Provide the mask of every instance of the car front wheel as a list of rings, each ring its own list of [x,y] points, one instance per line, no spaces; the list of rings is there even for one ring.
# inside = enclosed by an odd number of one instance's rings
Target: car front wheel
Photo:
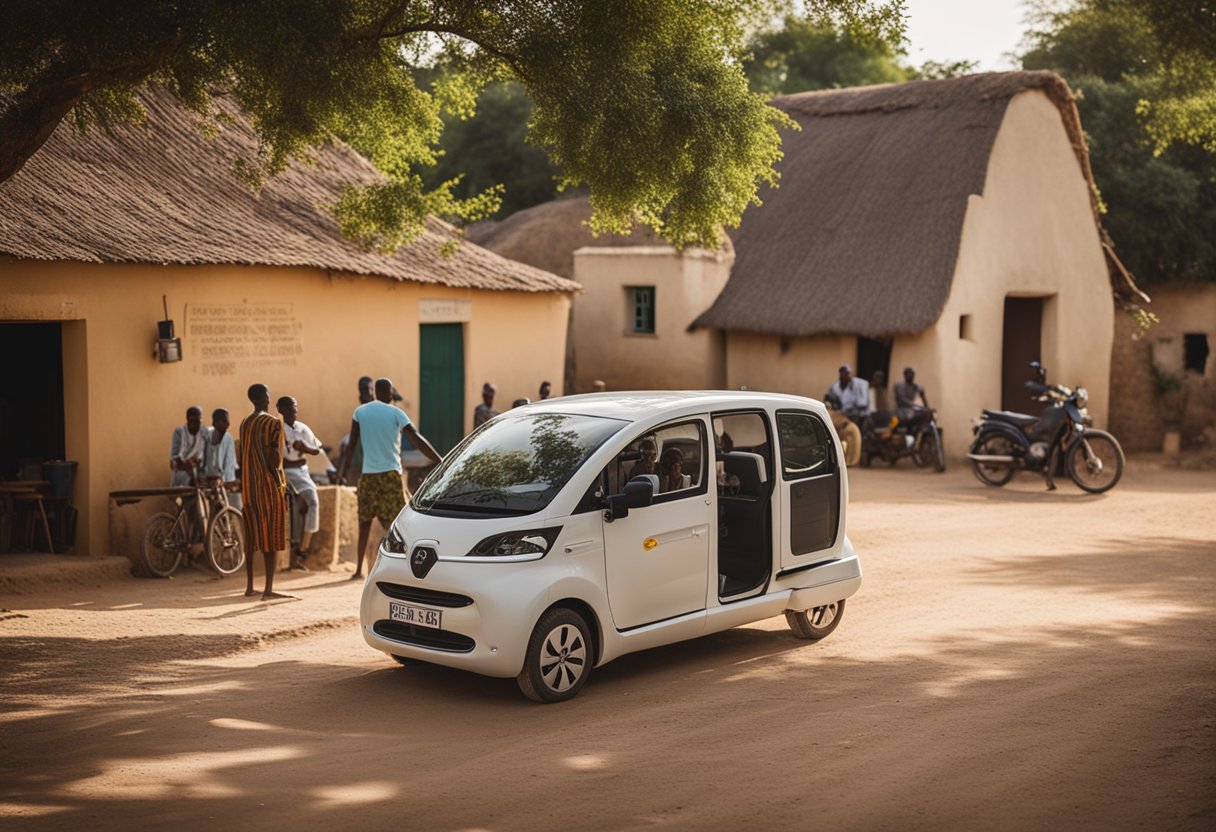
[[[590,673],[593,656],[590,637],[590,628],[581,615],[571,609],[557,608],[544,613],[531,634],[523,669],[517,677],[518,688],[527,696],[537,702],[550,703],[565,701],[574,697],[585,683]]]

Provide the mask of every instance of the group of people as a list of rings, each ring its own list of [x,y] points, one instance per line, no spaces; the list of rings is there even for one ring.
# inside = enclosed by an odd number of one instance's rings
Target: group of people
[[[308,458],[322,454],[322,445],[310,427],[299,419],[299,402],[292,396],[281,396],[276,403],[277,416],[270,414],[271,392],[265,384],[253,384],[246,393],[254,410],[239,426],[239,459],[226,408],[215,409],[210,427],[202,425],[202,408],[193,405],[186,412],[186,422],[173,430],[170,458],[171,486],[208,486],[224,489],[229,504],[243,510],[247,580],[246,595],[255,595],[252,553],[262,552],[265,568],[264,599],[291,597],[272,591],[276,552],[288,549],[288,489],[300,505],[300,522],[292,525],[292,568],[304,568],[312,537],[319,529],[319,502],[316,484],[308,470]],[[359,533],[356,571],[352,579],[362,579],[364,558],[373,518],[387,528],[406,503],[400,453],[403,435],[436,465],[442,456],[415,428],[404,411],[392,404],[400,399],[390,379],[364,377],[359,380],[359,404],[353,411],[351,429],[333,478],[337,483],[357,478]]]
[[[885,373],[879,370],[874,373],[871,382],[855,377],[850,366],[846,363],[838,368],[838,378],[825,393],[824,400],[832,409],[833,423],[841,440],[845,444],[846,464],[853,465],[860,461],[862,436],[860,427],[865,418],[873,412],[891,412],[900,422],[909,423],[929,408],[924,388],[915,382],[916,370],[910,366],[903,369],[903,381],[895,384],[892,390],[888,391]]]
[[[473,429],[477,428],[501,413],[494,406],[497,388],[492,382],[484,382],[482,389],[482,402],[475,407],[473,415]],[[551,398],[551,384],[547,380],[541,382],[538,393],[538,401],[543,401]],[[513,401],[512,408],[530,404],[530,399],[523,397]]]

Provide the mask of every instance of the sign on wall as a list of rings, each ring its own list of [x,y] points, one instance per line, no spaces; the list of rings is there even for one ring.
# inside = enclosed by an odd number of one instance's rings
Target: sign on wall
[[[294,367],[303,351],[302,324],[295,318],[293,303],[247,303],[243,304],[187,304],[185,346],[195,373],[207,376],[232,376],[242,371],[275,367]]]
[[[471,321],[471,299],[420,299],[419,304],[419,323],[465,323]]]

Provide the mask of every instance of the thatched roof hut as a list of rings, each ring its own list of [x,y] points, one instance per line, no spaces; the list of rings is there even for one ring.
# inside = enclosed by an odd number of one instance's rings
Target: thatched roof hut
[[[727,288],[693,326],[785,336],[849,333],[877,337],[922,332],[939,318],[952,287],[969,197],[983,194],[993,145],[1012,97],[1029,90],[1040,90],[1055,104],[1091,195],[1094,219],[1098,223],[1096,192],[1074,97],[1061,77],[1051,72],[1006,72],[950,79],[804,93],[775,98],[772,103],[792,116],[803,129],[784,134],[780,187],[761,192],[762,205],[749,208],[734,236],[736,259]],[[1106,246],[1116,294],[1132,295],[1135,286]]]
[[[499,221],[485,221],[473,224],[466,229],[466,239],[505,257],[569,278],[573,276],[575,250],[586,247],[613,247],[666,246],[666,242],[651,230],[643,226],[635,227],[630,234],[594,234],[587,224],[591,216],[591,206],[588,197],[572,197],[558,199],[519,211]]]
[[[164,89],[152,89],[142,96],[149,124],[122,124],[83,133],[64,123],[18,174],[0,186],[0,252],[26,259],[98,262],[302,266],[458,288],[533,292],[574,291],[578,287],[566,279],[465,243],[444,254],[445,243],[460,242],[460,233],[448,224],[431,217],[422,236],[390,256],[365,250],[343,236],[328,206],[337,199],[344,184],[376,182],[380,175],[369,162],[350,148],[337,142],[318,150],[311,165],[294,162],[255,193],[234,176],[233,159],[257,156],[257,139],[246,120],[232,105],[222,104],[232,123],[210,138],[199,131],[198,116],[180,105]]]

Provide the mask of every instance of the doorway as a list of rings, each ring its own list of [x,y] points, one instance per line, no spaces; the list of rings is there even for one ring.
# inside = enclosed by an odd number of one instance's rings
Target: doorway
[[[1004,411],[1026,412],[1028,405],[1028,397],[1023,386],[1031,377],[1030,362],[1041,359],[1041,337],[1043,314],[1043,298],[1028,298],[1006,297],[1004,308],[1001,390],[1001,406]]]
[[[446,454],[463,438],[464,388],[463,327],[461,323],[425,324],[420,326],[420,425],[419,429],[441,454]]]
[[[881,371],[890,383],[889,366],[893,343],[893,338],[873,339],[863,336],[858,336],[857,343],[856,376],[868,382],[872,382],[875,371]]]
[[[65,458],[64,397],[61,323],[48,323],[0,323],[0,479],[15,479],[21,477],[23,467],[29,467],[25,479],[42,479],[41,461]]]

